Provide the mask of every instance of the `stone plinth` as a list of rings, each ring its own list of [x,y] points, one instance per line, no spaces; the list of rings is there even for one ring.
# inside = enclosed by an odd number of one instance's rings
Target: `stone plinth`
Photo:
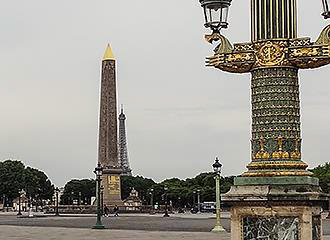
[[[297,180],[302,184],[291,184],[297,181],[296,177],[277,178],[273,177],[273,185],[257,185],[258,179],[239,177],[235,181],[237,185],[233,186],[229,192],[222,196],[223,202],[231,207],[231,240],[252,240],[256,239],[283,240],[322,240],[321,210],[323,205],[327,204],[327,196],[320,192],[317,179],[309,177],[305,177]],[[246,185],[247,183],[255,181],[255,185]],[[261,178],[261,182],[270,180]]]
[[[121,172],[122,172],[120,168],[112,167],[114,168],[108,168],[103,171],[102,179],[102,183],[104,187],[103,202],[103,203],[109,207],[112,207],[116,205],[118,206],[122,206],[123,204],[122,200],[121,199],[121,183],[120,176]]]

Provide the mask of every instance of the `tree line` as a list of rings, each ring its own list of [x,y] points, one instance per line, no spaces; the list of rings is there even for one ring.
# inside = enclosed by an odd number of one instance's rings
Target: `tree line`
[[[192,206],[197,200],[197,194],[199,193],[201,202],[215,201],[215,176],[213,172],[206,172],[200,174],[193,178],[188,178],[184,180],[177,178],[167,179],[157,184],[153,179],[138,176],[125,176],[121,177],[121,188],[122,199],[126,199],[133,188],[139,192],[139,196],[145,206],[149,204],[152,196],[154,204],[158,203],[162,205],[166,186],[168,190],[167,192],[168,200],[171,201],[174,207]],[[19,196],[19,191],[24,189],[28,198],[43,200],[51,200],[54,193],[54,186],[45,173],[37,169],[25,166],[21,161],[6,160],[0,163],[0,198],[10,202]],[[95,196],[95,179],[73,179],[66,183],[63,194],[61,197],[61,204],[72,204],[75,202],[81,204],[91,204],[91,197]],[[326,163],[310,170],[320,181],[320,186],[324,192],[330,193],[330,163]],[[221,193],[228,192],[234,181],[234,176],[221,178]]]
[[[20,161],[7,160],[0,163],[0,197],[2,201],[10,203],[21,194],[18,193],[22,190],[26,191],[26,196],[33,199],[35,201],[47,200],[52,198],[54,191],[54,186],[49,179],[45,173],[35,168],[27,167]]]

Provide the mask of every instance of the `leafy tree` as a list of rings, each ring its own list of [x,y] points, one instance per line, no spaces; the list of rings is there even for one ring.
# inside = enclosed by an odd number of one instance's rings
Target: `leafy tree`
[[[197,202],[197,198],[196,193],[194,197],[194,191],[200,190],[201,201],[215,201],[215,176],[213,172],[209,173],[202,173],[195,177],[195,178],[183,180],[176,178],[167,179],[160,183],[156,183],[151,179],[146,178],[139,176],[135,177],[129,176],[125,176],[121,178],[122,194],[122,200],[128,197],[130,192],[133,187],[138,191],[141,199],[144,200],[144,204],[149,204],[150,198],[150,189],[153,187],[154,203],[164,204],[164,187],[166,186],[168,189],[168,201],[171,201],[174,207],[181,207],[185,205],[189,207],[193,205],[193,196]],[[234,178],[233,176],[231,177],[226,177],[221,179],[221,193],[227,192],[233,184]]]
[[[23,178],[25,167],[23,163],[19,161],[5,160],[7,161],[1,162],[0,163],[0,192],[1,196],[5,195],[6,198],[10,201],[19,196],[19,192],[24,186],[24,178]]]
[[[137,177],[131,176],[122,176],[121,179],[121,195],[122,199],[126,199],[129,195],[132,189],[133,188],[139,192],[139,195],[140,199],[146,201],[144,202],[148,202],[150,197],[149,195],[149,191],[154,185],[155,187],[155,182],[151,179],[145,178],[141,176],[135,176]]]
[[[330,186],[327,185],[330,184],[330,164],[329,162],[322,165],[320,165],[310,171],[314,172],[313,173],[315,177],[319,178],[320,184],[320,186],[324,192],[326,192],[330,193]]]
[[[91,197],[96,196],[96,184],[95,180],[91,179],[84,179],[80,180],[74,179],[65,184],[63,196],[62,194],[61,199],[61,204],[73,204],[73,200],[78,200],[78,202],[80,198],[81,204],[91,204]]]
[[[213,172],[210,172],[206,173],[202,173],[191,179],[186,179],[186,180],[183,184],[183,188],[181,191],[181,195],[180,197],[186,205],[192,205],[193,203],[193,197],[197,202],[196,197],[197,193],[193,194],[199,190],[200,190],[200,198],[201,202],[208,201],[215,201],[215,180],[214,178],[215,176]],[[233,181],[234,177],[222,177],[221,180],[220,189],[221,193],[225,193],[229,191],[230,187],[233,185]]]
[[[52,197],[54,193],[54,187],[44,172],[40,171],[40,170],[29,167],[27,167],[24,171],[23,177],[24,181],[24,188],[27,193],[27,196],[30,197],[37,199],[52,199]]]
[[[51,182],[45,173],[39,170],[29,167],[25,167],[21,161],[7,160],[0,163],[0,194],[1,196],[5,195],[8,201],[10,202],[14,199],[19,196],[19,191],[23,189],[27,192],[27,196],[39,201],[43,200],[47,200],[52,198],[54,192],[54,188]]]

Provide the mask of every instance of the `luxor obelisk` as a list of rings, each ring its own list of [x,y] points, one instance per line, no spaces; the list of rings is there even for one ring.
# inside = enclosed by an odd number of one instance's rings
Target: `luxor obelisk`
[[[102,63],[101,88],[100,107],[99,141],[99,153],[98,160],[101,164],[103,168],[102,183],[104,188],[103,201],[107,206],[121,205],[121,191],[120,180],[121,168],[118,159],[118,149],[117,126],[117,112],[116,89],[116,61],[113,55],[110,45],[108,45],[103,58]]]

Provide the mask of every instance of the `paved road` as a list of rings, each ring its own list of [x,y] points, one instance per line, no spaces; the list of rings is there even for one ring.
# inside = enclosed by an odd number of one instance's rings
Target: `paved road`
[[[27,227],[9,226],[0,226],[0,240],[74,240],[101,240],[105,239],[128,240],[199,240],[230,240],[230,235],[225,233],[217,234],[212,233],[184,232],[168,232],[146,231],[117,230],[99,230],[72,228]],[[329,238],[324,240],[330,240]]]
[[[213,226],[216,219],[214,219],[204,215],[187,215],[176,217],[164,218],[159,215],[154,216],[132,215],[123,215],[125,216],[115,217],[103,218],[103,223],[108,229],[125,230],[129,230],[153,232],[182,232],[209,233]],[[66,228],[70,231],[69,229],[76,229],[80,232],[78,229],[88,229],[95,224],[95,217],[89,216],[74,216],[54,217],[52,216],[36,218],[18,218],[14,215],[0,215],[0,224],[1,229],[5,228],[1,225],[22,226],[26,226],[41,227],[49,229],[50,228]],[[330,240],[330,221],[324,219],[323,224],[324,235],[328,235],[328,239]],[[230,232],[229,218],[223,218],[222,222],[225,229]],[[2,231],[1,232],[0,240],[2,240]],[[24,240],[29,238],[20,238]],[[140,235],[144,236],[145,234]]]
[[[103,218],[104,225],[108,228],[122,230],[134,230],[157,231],[173,231],[196,232],[210,232],[215,223],[215,219],[198,217],[197,218],[181,217],[174,217],[164,218],[159,215],[155,216],[133,216],[135,215],[127,216]],[[17,216],[6,216],[0,215],[0,225],[30,226],[45,227],[83,228],[89,228],[95,224],[95,217],[88,216],[82,217],[53,217],[27,218],[17,218]],[[223,225],[229,232],[229,219],[223,219]]]

